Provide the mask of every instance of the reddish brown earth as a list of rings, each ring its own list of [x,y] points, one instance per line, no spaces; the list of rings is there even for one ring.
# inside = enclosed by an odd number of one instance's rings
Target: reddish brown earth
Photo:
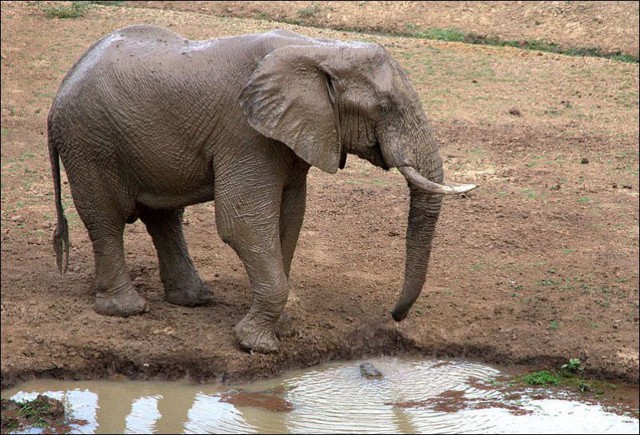
[[[479,358],[489,363],[557,369],[571,358],[581,359],[587,376],[638,384],[638,64],[500,48],[395,37],[373,36],[240,18],[219,17],[213,4],[193,3],[187,8],[206,8],[198,12],[122,7],[94,7],[78,19],[48,18],[37,4],[2,2],[2,389],[35,375],[77,379],[123,374],[129,377],[234,381],[271,376],[288,369],[313,365],[327,360],[400,353]],[[482,186],[466,196],[445,198],[426,286],[406,321],[396,325],[389,313],[402,283],[408,192],[401,174],[383,171],[351,156],[344,171],[332,176],[313,169],[309,177],[308,209],[292,269],[290,310],[295,319],[297,334],[281,341],[278,354],[251,355],[238,348],[231,330],[248,309],[251,297],[244,269],[232,250],[220,241],[214,224],[214,202],[188,208],[186,234],[195,265],[214,293],[214,305],[195,308],[175,307],[164,302],[153,245],[141,222],[128,226],[125,243],[128,263],[135,285],[150,304],[149,313],[127,319],[104,317],[93,312],[93,259],[89,240],[73,206],[67,184],[63,186],[72,244],[70,271],[62,277],[57,271],[51,241],[55,220],[52,185],[45,137],[47,113],[61,79],[83,51],[104,34],[133,23],[157,23],[195,40],[285,27],[312,36],[373,40],[385,46],[408,71],[441,143],[447,178],[461,182],[476,182]],[[626,31],[635,22],[631,51],[638,49],[637,2],[615,4],[611,11],[623,9],[633,18],[625,21],[585,19],[582,24],[613,32]],[[373,6],[366,5],[354,21],[378,23]],[[489,28],[492,19],[485,5],[478,5],[475,16]],[[443,7],[425,12],[414,6],[425,27]],[[447,20],[454,14],[441,12],[440,27],[463,26]],[[541,10],[543,3],[523,3],[517,7]],[[612,37],[607,43],[630,41]],[[340,5],[330,5],[340,17]]]

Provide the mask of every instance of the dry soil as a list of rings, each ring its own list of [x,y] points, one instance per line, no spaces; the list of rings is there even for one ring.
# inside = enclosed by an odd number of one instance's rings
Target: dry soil
[[[638,3],[547,2],[481,3],[347,2],[316,3],[166,2],[108,7],[94,6],[78,19],[47,18],[43,10],[47,3],[2,2],[2,389],[34,375],[77,379],[122,374],[132,377],[232,381],[271,376],[290,368],[367,355],[411,353],[424,355],[476,357],[490,363],[557,369],[571,358],[580,358],[587,376],[637,384],[638,375],[638,64],[603,59],[335,30],[353,28],[392,32],[411,23],[421,28],[450,27],[513,39],[539,38],[571,46],[599,45],[604,50],[638,53]],[[247,311],[251,297],[242,264],[216,233],[213,202],[188,208],[186,234],[196,266],[214,294],[215,304],[192,309],[164,303],[153,244],[140,222],[127,227],[125,245],[131,277],[151,307],[147,314],[125,319],[98,316],[93,310],[93,258],[89,239],[74,209],[67,183],[63,187],[72,243],[70,272],[63,276],[57,273],[51,242],[55,219],[52,182],[46,145],[46,116],[59,83],[75,61],[99,37],[135,22],[163,25],[190,38],[201,39],[286,28],[312,36],[380,42],[408,71],[440,142],[448,180],[479,183],[481,187],[467,196],[447,197],[439,223],[427,284],[406,321],[396,325],[389,314],[401,286],[408,201],[406,183],[398,172],[384,172],[352,156],[342,172],[331,176],[313,168],[309,175],[308,210],[292,268],[290,308],[298,333],[281,341],[278,354],[249,354],[238,348],[231,329]],[[311,27],[273,22],[283,16],[315,21]]]

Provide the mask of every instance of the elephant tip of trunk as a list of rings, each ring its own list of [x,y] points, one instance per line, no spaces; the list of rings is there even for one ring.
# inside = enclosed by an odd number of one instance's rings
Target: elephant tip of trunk
[[[394,309],[391,313],[391,314],[393,318],[396,322],[400,322],[406,318],[408,314],[408,310],[402,310],[402,311]]]

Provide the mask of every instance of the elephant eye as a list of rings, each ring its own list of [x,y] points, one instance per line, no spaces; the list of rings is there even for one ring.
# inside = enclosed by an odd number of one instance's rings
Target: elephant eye
[[[381,114],[385,115],[389,114],[392,110],[392,104],[388,101],[384,101],[386,102],[381,103],[378,108]]]

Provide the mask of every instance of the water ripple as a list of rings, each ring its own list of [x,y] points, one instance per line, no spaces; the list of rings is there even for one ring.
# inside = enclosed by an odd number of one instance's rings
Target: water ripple
[[[382,379],[367,379],[360,374],[359,361],[326,364],[315,369],[292,372],[281,378],[238,387],[233,391],[220,386],[162,382],[70,382],[47,380],[35,380],[24,384],[18,389],[3,391],[3,397],[29,400],[42,393],[63,401],[72,417],[87,422],[70,426],[73,433],[402,433],[638,433],[638,419],[608,413],[601,406],[571,401],[559,395],[552,399],[536,400],[523,394],[516,409],[527,412],[511,413],[513,407],[497,406],[506,402],[501,391],[485,387],[492,379],[502,374],[498,369],[467,361],[445,361],[389,358],[368,359],[384,375]],[[239,401],[221,399],[247,393]],[[269,409],[258,406],[287,405]],[[36,428],[29,433],[40,433]]]

